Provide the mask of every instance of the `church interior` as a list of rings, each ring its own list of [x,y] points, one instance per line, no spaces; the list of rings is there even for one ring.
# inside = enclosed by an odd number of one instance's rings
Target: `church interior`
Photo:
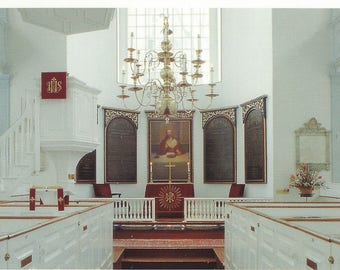
[[[1,7],[0,12],[0,269],[316,269],[340,269],[340,125],[338,120],[340,96],[340,10],[335,8],[145,8],[120,7],[82,8],[13,8]]]

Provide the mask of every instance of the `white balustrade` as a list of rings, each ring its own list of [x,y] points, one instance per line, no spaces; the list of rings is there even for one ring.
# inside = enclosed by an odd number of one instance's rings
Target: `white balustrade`
[[[24,110],[20,118],[6,131],[0,136],[0,179],[7,180],[11,180],[34,173],[38,173],[40,169],[40,146],[39,123],[39,102],[37,98],[33,98],[26,101],[25,104]]]
[[[141,221],[155,221],[155,198],[113,198],[113,221],[132,221],[136,222]]]
[[[254,202],[265,202],[270,201],[269,199],[259,198],[247,198],[242,197],[238,198],[184,198],[184,217],[185,221],[224,221],[225,213],[225,205],[230,202],[247,202],[245,201]]]

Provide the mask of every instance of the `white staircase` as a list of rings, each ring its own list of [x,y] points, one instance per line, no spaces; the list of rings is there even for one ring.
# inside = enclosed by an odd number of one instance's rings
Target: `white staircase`
[[[0,138],[0,199],[7,195],[12,194],[15,189],[28,177],[34,174],[38,174],[40,170],[40,155],[39,110],[40,106],[38,98],[26,98],[23,112],[21,116]]]

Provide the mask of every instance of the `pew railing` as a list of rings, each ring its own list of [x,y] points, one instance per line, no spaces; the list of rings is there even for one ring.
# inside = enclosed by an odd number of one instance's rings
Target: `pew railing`
[[[271,201],[270,199],[258,198],[247,198],[244,197],[240,198],[184,198],[184,221],[205,221],[214,222],[212,221],[225,222],[225,204],[232,202],[266,202]]]
[[[155,198],[113,198],[113,221],[132,221],[136,222],[141,221],[155,221]]]

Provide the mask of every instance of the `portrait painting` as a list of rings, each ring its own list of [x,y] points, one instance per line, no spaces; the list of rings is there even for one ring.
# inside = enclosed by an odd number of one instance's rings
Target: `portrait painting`
[[[149,180],[156,182],[190,182],[191,178],[191,157],[192,153],[191,138],[191,119],[171,119],[168,123],[162,119],[149,119]]]

